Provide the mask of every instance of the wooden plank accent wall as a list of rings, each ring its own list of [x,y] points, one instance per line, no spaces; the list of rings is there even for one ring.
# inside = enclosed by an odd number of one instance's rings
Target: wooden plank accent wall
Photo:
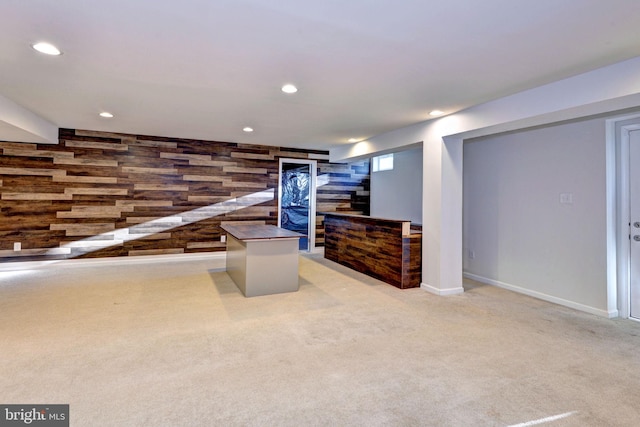
[[[376,218],[366,216],[325,213],[325,258],[341,264],[402,289],[420,286],[422,257],[421,251],[422,243],[422,233],[415,227],[410,227],[410,222]]]
[[[65,129],[60,129],[59,145],[0,142],[0,261],[55,259],[81,257],[103,257],[225,251],[225,244],[220,242],[221,225],[247,221],[256,224],[277,224],[277,195],[279,158],[317,160],[319,180],[324,184],[317,189],[317,212],[369,213],[369,161],[347,164],[329,163],[328,151],[302,149]],[[324,245],[323,215],[317,217],[316,246]],[[21,242],[22,251],[14,251],[14,242]]]

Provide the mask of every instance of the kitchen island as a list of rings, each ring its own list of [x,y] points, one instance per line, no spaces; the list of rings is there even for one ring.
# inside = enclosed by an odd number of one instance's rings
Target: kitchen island
[[[249,224],[245,225],[222,225],[221,227],[227,234],[226,271],[245,296],[249,297],[297,291],[299,287],[298,274],[298,242],[302,234],[270,225],[260,225]]]

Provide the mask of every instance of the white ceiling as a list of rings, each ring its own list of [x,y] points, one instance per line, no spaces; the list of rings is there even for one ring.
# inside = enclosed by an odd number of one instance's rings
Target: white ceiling
[[[2,20],[0,43],[0,94],[60,127],[307,148],[328,148],[347,143],[349,137],[362,139],[427,119],[432,108],[451,112],[640,55],[640,3],[636,0],[259,0],[1,0],[0,9]],[[29,45],[43,39],[61,47],[64,55],[52,58],[35,52]],[[288,96],[279,90],[283,83],[296,83],[300,92]],[[105,109],[115,114],[113,119],[102,119],[97,114]],[[256,129],[251,135],[241,131],[244,125]]]

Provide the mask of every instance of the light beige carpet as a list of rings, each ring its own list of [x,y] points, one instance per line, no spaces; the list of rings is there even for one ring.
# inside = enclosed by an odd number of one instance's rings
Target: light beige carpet
[[[419,289],[400,290],[327,261],[317,254],[301,256],[299,292],[245,299],[224,271],[211,269],[205,261],[109,266],[54,266],[30,272],[0,273],[0,403],[70,403],[71,426],[495,426],[524,425],[582,426],[640,426],[640,322],[603,319],[490,286],[468,283],[464,295],[437,297]]]

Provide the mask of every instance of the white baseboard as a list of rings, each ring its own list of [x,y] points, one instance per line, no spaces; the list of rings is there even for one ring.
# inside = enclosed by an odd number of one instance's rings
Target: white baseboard
[[[226,261],[226,252],[206,252],[204,253],[170,254],[168,255],[153,255],[118,257],[90,258],[41,261],[31,261],[0,263],[0,272],[5,271],[12,271],[29,270],[47,267],[55,265],[59,267],[90,266],[122,264],[151,263],[185,261],[195,261],[202,260],[212,262],[212,268],[224,268]]]
[[[462,287],[451,288],[441,289],[421,282],[420,288],[430,293],[441,296],[444,296],[460,294],[464,292],[464,288]]]
[[[105,265],[122,264],[149,263],[204,260],[212,262],[212,268],[225,268],[226,262],[226,251],[219,251],[217,252],[204,252],[180,254],[154,255],[150,255],[119,257],[87,258],[75,259],[68,259],[41,261],[25,261],[0,263],[0,272],[7,271],[19,271],[36,269],[54,265],[63,267]],[[319,254],[324,253],[324,247],[314,247],[310,253]]]
[[[324,254],[324,248],[323,246],[319,246],[317,247],[313,247],[309,253],[314,254]],[[306,252],[301,252],[301,254],[304,254]]]
[[[483,277],[475,274],[464,272],[463,277],[482,283],[495,286],[512,291],[530,296],[560,305],[606,318],[611,318],[618,317],[618,310],[609,311],[600,309],[543,293],[514,285]]]

